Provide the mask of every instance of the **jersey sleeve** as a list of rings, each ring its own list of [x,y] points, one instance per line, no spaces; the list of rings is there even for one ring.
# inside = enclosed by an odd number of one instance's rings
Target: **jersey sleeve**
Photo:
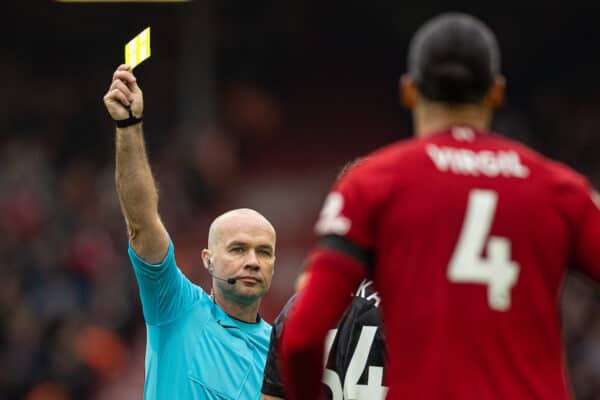
[[[295,300],[295,296],[293,296],[284,307],[274,322],[272,330],[266,364],[264,371],[262,388],[261,392],[266,395],[283,398],[285,398],[284,386],[278,369],[279,361],[278,343],[280,339],[283,324],[287,316],[288,312]]]
[[[138,284],[144,318],[149,325],[157,325],[174,320],[200,298],[201,289],[191,283],[176,265],[173,242],[170,242],[166,256],[161,263],[153,264],[147,262],[138,256],[129,243],[128,252]]]
[[[576,223],[575,230],[574,257],[577,267],[588,276],[600,284],[600,195],[589,186],[587,182],[579,189],[579,200],[576,206],[579,213]]]

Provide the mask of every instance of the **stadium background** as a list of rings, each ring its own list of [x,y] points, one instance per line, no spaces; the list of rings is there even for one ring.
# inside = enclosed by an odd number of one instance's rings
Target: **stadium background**
[[[208,278],[199,261],[210,219],[228,208],[246,206],[256,208],[270,218],[278,232],[277,266],[272,290],[263,303],[262,314],[270,322],[291,293],[305,253],[313,243],[312,226],[330,182],[346,162],[382,144],[411,135],[409,114],[397,105],[397,79],[404,70],[409,35],[427,18],[449,8],[440,8],[437,1],[422,0],[413,4],[392,0],[353,1],[200,0],[190,4],[164,5],[81,5],[31,1],[7,2],[3,7],[0,109],[0,272],[0,399],[139,399],[142,388],[145,333],[135,282],[126,255],[126,237],[113,182],[113,126],[101,102],[115,67],[123,61],[123,44],[148,25],[152,27],[152,58],[135,70],[145,95],[145,128],[151,161],[160,186],[162,215],[174,240],[179,264],[194,281],[207,288]],[[495,120],[495,128],[579,169],[600,188],[599,73],[597,11],[567,3],[522,6],[517,2],[454,2],[453,9],[471,12],[485,20],[498,35],[503,55],[503,70],[508,79],[508,103]],[[561,303],[570,374],[578,399],[600,399],[600,312],[597,288],[577,276],[570,277]]]

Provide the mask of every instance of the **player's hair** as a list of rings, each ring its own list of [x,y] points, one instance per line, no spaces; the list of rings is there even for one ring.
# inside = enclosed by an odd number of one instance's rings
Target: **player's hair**
[[[459,13],[444,13],[426,22],[415,34],[410,42],[408,56],[408,72],[414,80],[421,95],[430,100],[453,104],[474,103],[483,100],[494,79],[500,72],[500,53],[494,33],[481,21],[470,15]]]

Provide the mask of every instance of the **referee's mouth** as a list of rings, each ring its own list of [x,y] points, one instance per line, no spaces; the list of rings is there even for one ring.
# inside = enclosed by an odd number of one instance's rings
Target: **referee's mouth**
[[[252,276],[243,276],[235,279],[237,280],[248,283],[262,283],[262,280],[259,278]]]

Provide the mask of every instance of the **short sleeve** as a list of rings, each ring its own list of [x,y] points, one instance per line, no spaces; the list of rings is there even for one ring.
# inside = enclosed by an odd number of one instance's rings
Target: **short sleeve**
[[[597,192],[591,189],[588,184],[580,189],[578,209],[579,213],[576,223],[576,234],[574,246],[574,257],[578,268],[588,276],[600,284],[600,197]]]
[[[144,318],[149,325],[156,325],[172,321],[188,309],[194,303],[199,300],[202,294],[202,289],[190,282],[177,266],[174,254],[174,247],[171,241],[166,255],[161,263],[151,264],[140,258],[129,244],[128,252],[135,274],[138,283]]]

